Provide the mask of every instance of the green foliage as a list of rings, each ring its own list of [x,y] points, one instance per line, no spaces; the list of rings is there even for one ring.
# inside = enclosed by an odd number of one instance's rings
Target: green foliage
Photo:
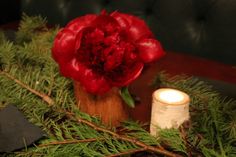
[[[17,43],[30,42],[33,37],[38,36],[36,35],[42,31],[47,31],[46,23],[47,23],[46,19],[39,16],[31,17],[30,17],[25,14],[23,14],[22,17],[22,19],[19,26],[19,30],[16,34],[16,39]]]
[[[190,109],[192,125],[188,132],[188,137],[193,146],[195,146],[203,155],[208,157],[217,156],[222,156],[220,157],[229,156],[236,156],[236,138],[235,129],[236,115],[235,117],[236,109],[236,101],[223,98],[216,92],[213,91],[211,86],[202,81],[197,80],[199,79],[183,76],[177,76],[171,78],[164,74],[160,74],[154,82],[161,82],[161,86],[175,88],[184,91],[190,95],[191,99]],[[198,135],[202,136],[199,142],[199,141]]]
[[[159,145],[160,143],[159,138],[151,136],[150,136],[149,132],[147,132],[144,128],[140,127],[140,124],[136,122],[130,121],[125,121],[123,125],[126,130],[127,128],[128,133],[126,134],[131,137],[135,137],[134,138],[139,140],[149,145]]]
[[[128,87],[124,87],[120,89],[120,94],[125,103],[130,107],[133,108],[135,107],[135,103],[130,93],[129,92]]]
[[[12,42],[4,40],[2,40],[0,47],[0,52],[4,52],[5,53],[0,53],[1,65],[2,68],[9,69],[12,62],[14,62],[15,52],[15,48]]]
[[[0,96],[0,109],[8,104],[15,104],[27,117],[29,121],[42,128],[45,132],[45,137],[30,147],[11,153],[2,154],[5,156],[16,156],[20,157],[43,156],[55,157],[66,156],[106,156],[123,152],[127,152],[131,150],[141,148],[134,143],[118,139],[107,132],[99,131],[85,124],[76,121],[67,117],[66,112],[74,113],[74,116],[84,119],[105,129],[98,118],[92,117],[80,111],[76,108],[76,102],[74,98],[72,81],[60,76],[58,68],[51,56],[51,47],[54,38],[59,29],[58,28],[50,29],[46,28],[46,20],[40,17],[30,17],[23,15],[19,30],[16,34],[16,43],[8,41],[4,34],[0,32],[0,85],[1,89]],[[124,122],[122,131],[112,128],[113,131],[119,133],[123,136],[135,139],[149,146],[162,146],[170,150],[186,157],[190,150],[193,155],[198,155],[210,157],[236,156],[236,101],[221,98],[219,94],[213,91],[210,86],[203,82],[190,77],[180,76],[172,78],[165,74],[161,74],[154,80],[154,85],[160,84],[164,87],[170,87],[179,89],[189,94],[191,98],[191,103],[190,107],[191,113],[191,123],[190,127],[186,128],[186,139],[182,139],[182,132],[176,129],[170,129],[160,130],[159,137],[153,137],[144,129],[142,124],[131,121]],[[36,94],[9,78],[6,74],[11,76],[23,83],[28,87],[38,92],[43,93],[51,97],[55,103],[51,107]],[[62,144],[63,141],[75,141]],[[78,142],[82,140],[86,140],[83,142]],[[91,139],[93,141],[85,141]]]
[[[180,130],[174,129],[162,129],[161,131],[160,129],[158,133],[161,139],[161,141],[168,145],[170,145],[173,149],[175,151],[181,152],[187,154],[186,149],[186,145],[185,147],[184,142],[179,131]]]

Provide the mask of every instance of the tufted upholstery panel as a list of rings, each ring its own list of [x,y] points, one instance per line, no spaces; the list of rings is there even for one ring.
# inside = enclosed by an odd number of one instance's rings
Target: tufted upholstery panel
[[[78,16],[84,15],[88,13],[94,13],[98,14],[103,8],[110,12],[116,10],[127,13],[131,13],[144,19],[161,42],[166,50],[191,54],[215,60],[234,65],[236,65],[236,0],[49,0],[51,1],[43,0],[21,0],[21,10],[30,15],[36,15],[40,14],[48,18],[49,23],[64,25],[70,20]]]

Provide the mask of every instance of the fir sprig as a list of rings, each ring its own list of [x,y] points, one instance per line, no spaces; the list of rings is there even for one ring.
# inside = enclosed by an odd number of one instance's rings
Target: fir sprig
[[[21,23],[20,21],[19,27],[19,31],[17,31],[16,36],[16,42],[18,43],[22,43],[31,41],[38,33],[41,33],[41,31],[48,31],[46,24],[47,23],[46,19],[39,16],[30,17],[24,13],[23,12]]]

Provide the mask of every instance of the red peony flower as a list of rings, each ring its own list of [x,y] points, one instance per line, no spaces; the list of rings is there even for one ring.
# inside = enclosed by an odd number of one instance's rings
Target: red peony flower
[[[100,15],[93,14],[80,17],[73,20],[64,28],[56,36],[52,50],[53,57],[59,65],[61,74],[80,82],[86,91],[95,94],[103,94],[113,87],[122,87],[127,85],[137,78],[140,74],[143,68],[144,64],[157,60],[165,54],[159,42],[154,38],[152,33],[147,26],[144,21],[134,16],[117,12],[114,12],[108,15],[104,12]]]

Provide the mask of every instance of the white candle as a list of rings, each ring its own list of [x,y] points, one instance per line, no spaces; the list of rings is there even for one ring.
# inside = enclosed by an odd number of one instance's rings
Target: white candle
[[[150,133],[155,136],[156,136],[157,131],[157,127],[162,129],[167,128],[177,128],[185,121],[189,119],[189,104],[190,100],[189,96],[185,93],[181,91],[175,89],[167,88],[162,88],[157,90],[153,93],[152,110],[151,114]]]

